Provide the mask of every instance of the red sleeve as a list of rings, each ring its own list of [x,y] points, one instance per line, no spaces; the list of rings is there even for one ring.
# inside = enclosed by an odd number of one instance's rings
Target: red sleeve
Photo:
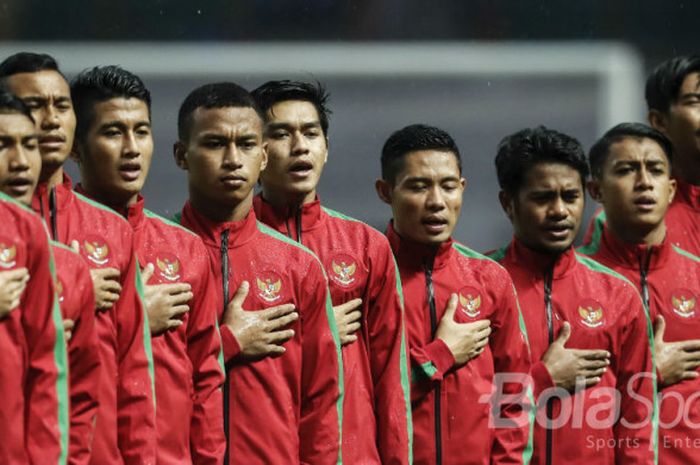
[[[531,366],[529,349],[525,324],[520,311],[515,291],[509,278],[503,280],[511,285],[497,294],[496,308],[491,318],[492,333],[488,342],[493,356],[497,394],[494,405],[495,428],[491,454],[491,464],[528,464],[532,454],[532,434],[534,426],[534,401],[529,374]]]
[[[538,399],[541,393],[547,389],[556,387],[555,386],[554,382],[545,364],[541,361],[532,364],[530,375],[531,373],[533,384],[534,398]]]
[[[432,382],[437,381],[441,381],[445,375],[452,367],[455,363],[455,359],[452,353],[446,344],[441,339],[437,338],[424,346],[420,347],[414,345],[410,347],[411,375],[411,401],[415,402],[429,394],[434,388]]]
[[[69,417],[67,353],[62,324],[62,318],[54,290],[54,274],[53,261],[46,234],[37,220],[37,226],[31,236],[32,242],[28,252],[27,266],[30,278],[23,296],[22,309],[22,325],[24,329],[28,352],[27,357],[28,366],[25,385],[25,434],[27,451],[32,465],[55,464],[65,464],[68,451]]]
[[[132,248],[129,252],[130,258],[127,269],[122,271],[121,280],[122,292],[115,306],[115,313],[117,317],[117,342],[118,378],[117,395],[118,443],[125,465],[143,465],[155,463],[156,434],[155,429],[155,405],[153,377],[153,365],[147,316],[143,309],[140,277],[137,270],[137,261]]]
[[[190,436],[190,443],[193,463],[200,465],[219,465],[223,463],[226,446],[223,422],[223,403],[222,388],[224,381],[224,371],[220,337],[218,332],[216,291],[210,269],[203,270],[200,288],[194,290],[194,295],[187,328],[187,352],[193,368],[193,385],[194,389]]]
[[[381,247],[375,253],[375,261],[372,265],[366,301],[368,305],[367,318],[369,334],[369,353],[375,397],[375,410],[378,434],[378,443],[377,447],[383,464],[408,464],[412,449],[410,398],[406,344],[403,320],[403,305],[397,269],[388,242],[382,240]]]
[[[655,371],[651,350],[653,350],[653,330],[644,310],[641,299],[635,291],[633,298],[621,303],[620,308],[625,309],[629,317],[620,329],[621,339],[617,353],[620,357],[614,365],[618,367],[617,380],[617,391],[621,394],[620,405],[620,419],[615,426],[616,446],[615,450],[616,458],[615,463],[622,465],[651,465],[656,463],[656,456],[658,432],[656,398],[656,381],[653,375]]]
[[[231,329],[228,326],[224,325],[220,327],[222,350],[223,356],[225,363],[228,363],[239,355],[240,355],[241,351],[240,346],[236,338]]]
[[[341,462],[341,447],[342,409],[343,404],[342,363],[339,338],[326,278],[320,263],[314,260],[310,265],[299,292],[302,339],[302,385],[301,414],[299,431],[300,451],[300,462],[304,465],[334,465]]]
[[[98,396],[100,376],[100,355],[99,344],[95,327],[95,308],[94,289],[87,265],[77,268],[77,273],[73,278],[78,289],[80,289],[79,316],[75,324],[69,344],[71,416],[70,427],[70,446],[69,465],[85,465],[89,463],[99,401]]]

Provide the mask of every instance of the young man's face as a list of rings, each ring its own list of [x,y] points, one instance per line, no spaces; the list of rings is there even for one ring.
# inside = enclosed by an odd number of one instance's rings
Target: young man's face
[[[277,103],[271,107],[267,114],[268,119],[265,132],[269,162],[267,167],[261,175],[261,179],[265,191],[277,196],[312,201],[328,154],[327,141],[321,127],[318,114],[313,104],[306,101],[289,100]]]
[[[513,225],[515,236],[528,247],[539,252],[554,254],[562,252],[572,245],[580,227],[584,208],[584,194],[581,177],[577,170],[565,164],[544,162],[534,165],[525,173],[522,184],[518,192],[512,195],[502,191],[500,195],[501,204]]]
[[[75,143],[75,155],[80,167],[83,186],[90,194],[112,206],[121,207],[135,201],[145,182],[151,163],[153,151],[153,143],[148,106],[144,101],[134,98],[115,98],[94,103],[92,107],[92,118],[84,136]]]
[[[450,238],[458,220],[462,204],[462,198],[466,182],[461,176],[456,157],[452,152],[431,150],[423,150],[409,153],[403,157],[402,166],[393,183],[383,180],[378,181],[377,188],[380,198],[391,205],[394,227],[399,235],[423,244],[436,245],[446,241]]]
[[[26,204],[30,203],[36,186],[41,168],[41,155],[39,150],[37,130],[33,122],[23,114],[17,113],[0,113],[0,187],[3,193],[17,200]]]
[[[680,160],[700,165],[700,73],[691,73],[685,77],[678,94],[678,98],[670,107],[667,113],[659,113],[659,119],[650,118],[653,126],[667,135],[672,142],[677,155]]]
[[[668,160],[661,146],[651,139],[626,138],[611,145],[608,155],[603,165],[600,179],[595,179],[588,184],[591,196],[603,205],[608,223],[615,229],[628,230],[642,229],[647,232],[661,224],[675,192],[675,180],[670,179],[670,168]]]
[[[267,163],[267,156],[262,141],[262,121],[254,109],[247,107],[205,108],[199,107],[192,114],[188,140],[176,143],[176,159],[179,166],[188,171],[190,191],[215,205],[230,208],[246,202],[252,202],[253,189],[259,177],[261,171]]]
[[[50,70],[46,70],[33,73],[20,73],[9,76],[6,80],[6,84],[9,90],[23,100],[30,109],[39,131],[39,145],[43,164],[47,169],[59,167],[64,163],[72,150],[76,119],[72,104],[69,85],[60,73]]]

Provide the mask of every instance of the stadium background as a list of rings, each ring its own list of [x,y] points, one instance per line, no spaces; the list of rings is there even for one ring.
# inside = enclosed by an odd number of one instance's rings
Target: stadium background
[[[575,135],[587,148],[608,127],[623,120],[644,120],[643,84],[646,73],[660,61],[675,54],[695,52],[700,3],[671,0],[555,2],[521,0],[473,1],[368,0],[345,2],[326,0],[189,1],[185,0],[83,1],[6,0],[0,3],[0,58],[21,50],[44,51],[54,55],[70,78],[83,68],[99,64],[119,64],[141,75],[152,92],[156,153],[145,193],[150,208],[170,216],[186,199],[186,178],[172,163],[172,146],[176,136],[177,108],[184,97],[194,86],[217,80],[233,80],[251,88],[269,79],[294,78],[323,80],[331,93],[330,155],[319,192],[325,204],[383,229],[391,212],[374,195],[373,183],[378,174],[381,145],[393,130],[417,121],[441,126],[454,136],[461,150],[468,186],[456,238],[481,251],[500,246],[510,238],[510,227],[498,204],[493,158],[499,138],[523,127],[541,124]],[[589,201],[588,214],[596,207]]]

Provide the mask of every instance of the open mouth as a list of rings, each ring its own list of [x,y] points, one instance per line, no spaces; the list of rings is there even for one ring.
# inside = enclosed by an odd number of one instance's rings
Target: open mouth
[[[639,210],[646,211],[650,211],[655,208],[657,204],[656,200],[652,197],[647,196],[643,196],[635,199],[634,203]]]
[[[119,171],[123,179],[128,182],[136,181],[140,177],[141,173],[141,164],[133,162],[123,164],[119,167]]]
[[[556,225],[552,225],[545,228],[546,233],[554,240],[562,240],[568,238],[569,235],[572,228],[569,224],[557,224]]]
[[[438,234],[444,232],[447,228],[449,223],[447,219],[440,217],[427,217],[421,221],[424,226],[429,233]]]
[[[304,160],[300,160],[295,162],[290,166],[289,171],[292,176],[297,177],[306,177],[312,173],[313,169],[313,164]]]
[[[8,179],[5,184],[8,186],[10,192],[14,195],[22,195],[27,194],[32,187],[32,182],[29,178],[19,177],[17,178]]]

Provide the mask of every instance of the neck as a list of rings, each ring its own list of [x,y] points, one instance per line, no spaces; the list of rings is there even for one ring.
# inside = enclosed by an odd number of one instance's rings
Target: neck
[[[316,193],[315,189],[307,193],[292,193],[276,191],[263,184],[262,193],[264,199],[276,209],[281,210],[287,208],[292,211],[297,210],[306,204],[313,202],[316,197]]]
[[[660,245],[664,240],[666,233],[666,227],[663,221],[655,226],[648,228],[642,228],[634,226],[624,225],[616,225],[608,219],[608,226],[610,231],[613,235],[624,243],[631,244]]]
[[[42,165],[42,169],[40,175],[39,182],[42,184],[46,184],[49,189],[57,186],[58,185],[62,184],[63,180],[64,171],[62,165],[56,166],[46,165]]]
[[[189,201],[196,210],[210,220],[219,223],[238,221],[243,220],[248,214],[252,207],[253,191],[241,202],[234,204],[224,204],[211,199],[190,188],[190,194]]]

